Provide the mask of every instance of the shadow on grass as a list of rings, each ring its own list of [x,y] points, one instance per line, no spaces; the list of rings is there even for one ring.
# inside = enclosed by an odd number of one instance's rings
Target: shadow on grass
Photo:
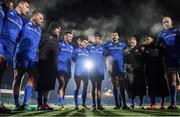
[[[54,115],[56,116],[66,116],[72,113],[74,110],[67,110],[63,111],[59,111],[59,112]]]
[[[86,115],[89,110],[82,110],[74,111],[73,109],[72,113],[71,113],[65,116],[68,116],[66,117],[71,116],[86,116]]]
[[[180,110],[179,109],[177,110],[167,110],[169,109],[162,110],[156,109],[158,110],[151,110],[145,109],[147,110],[135,109],[131,109],[128,111],[132,112],[143,113],[141,114],[152,116],[164,116],[162,115],[169,116],[173,116],[180,115]]]
[[[53,112],[51,111],[30,111],[32,112],[28,111],[16,111],[18,112],[13,112],[8,116],[19,116],[17,115],[22,116],[27,116],[40,115],[46,113]]]
[[[114,110],[110,109],[112,110],[105,109],[103,110],[96,110],[98,111],[94,113],[93,111],[93,115],[96,116],[121,116],[124,115],[120,113],[120,110]]]
[[[9,111],[11,112],[1,113],[0,112],[0,116],[10,116],[15,115],[20,113],[24,113],[24,111]]]
[[[107,108],[103,110],[98,110],[94,111],[90,110],[82,111],[83,110],[75,111],[72,109],[67,110],[63,111],[58,110],[50,111],[34,111],[30,112],[24,111],[13,111],[9,113],[0,113],[0,116],[32,116],[49,116],[47,115],[54,116],[67,116],[65,117],[72,116],[180,116],[180,109],[176,110],[167,110],[169,109],[161,110],[143,110],[139,109],[121,110],[115,110]]]

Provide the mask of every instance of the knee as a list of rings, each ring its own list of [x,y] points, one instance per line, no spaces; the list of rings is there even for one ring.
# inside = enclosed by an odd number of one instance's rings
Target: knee
[[[59,82],[59,89],[62,89],[63,85],[63,84],[60,80]]]
[[[101,84],[97,84],[97,89],[98,91],[101,90]]]
[[[100,91],[101,91],[101,86],[97,86],[97,90]]]
[[[80,86],[81,85],[76,85],[74,90],[79,90]]]
[[[33,79],[29,79],[27,84],[30,86],[35,87],[36,81]]]
[[[83,92],[87,92],[87,86],[83,86]]]
[[[176,84],[176,79],[177,75],[176,77],[176,72],[171,71],[167,73],[168,80],[170,85]]]
[[[95,93],[95,88],[96,90],[95,86],[92,86],[92,93]]]

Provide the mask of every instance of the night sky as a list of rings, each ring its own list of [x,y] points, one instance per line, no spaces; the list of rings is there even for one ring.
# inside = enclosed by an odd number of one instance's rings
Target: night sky
[[[58,20],[64,25],[65,29],[72,29],[78,33],[85,31],[87,35],[91,35],[95,31],[99,31],[105,35],[109,35],[109,31],[110,32],[115,30],[119,32],[122,36],[133,35],[140,37],[144,35],[149,34],[156,36],[158,35],[159,31],[163,29],[161,22],[163,16],[171,16],[174,21],[175,26],[180,24],[180,16],[178,11],[180,11],[180,0],[137,0],[139,1],[131,0],[37,0],[33,2],[33,8],[40,8],[44,10],[46,14],[46,24],[49,24],[50,21]]]

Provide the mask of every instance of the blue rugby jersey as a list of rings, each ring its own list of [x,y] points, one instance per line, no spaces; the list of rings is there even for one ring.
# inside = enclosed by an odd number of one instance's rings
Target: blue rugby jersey
[[[108,56],[112,57],[113,63],[116,64],[112,67],[118,67],[116,68],[111,68],[113,69],[112,72],[120,73],[120,75],[124,73],[125,72],[124,63],[124,49],[128,48],[127,47],[127,44],[123,41],[113,42],[115,41],[110,41],[106,43],[105,46],[107,52],[106,52]]]
[[[58,59],[58,71],[63,71],[70,74],[71,72],[71,63],[73,51],[74,48],[73,47],[71,44],[67,43],[63,40],[63,41],[59,43]]]
[[[37,59],[37,55],[38,47],[40,42],[42,31],[40,27],[35,25],[30,21],[28,22],[24,25],[24,26],[22,30],[22,34],[20,39],[18,43],[16,48],[15,55],[18,53],[25,54],[26,57],[28,57],[28,59],[33,60]]]
[[[23,25],[23,22],[21,18],[20,13],[19,15],[15,9],[13,9],[8,11],[4,20],[4,24],[1,35],[2,35],[3,39],[13,41],[11,42],[16,43],[16,40],[19,34],[22,29]]]
[[[174,60],[178,58],[180,58],[180,50],[179,52],[180,48],[180,29],[176,28],[169,28],[169,29],[161,31],[158,38],[157,43],[158,47],[160,45],[163,47],[164,51],[164,55],[166,59]]]

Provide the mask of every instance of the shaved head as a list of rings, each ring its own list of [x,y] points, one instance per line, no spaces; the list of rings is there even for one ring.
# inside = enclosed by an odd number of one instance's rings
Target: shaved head
[[[172,28],[172,21],[170,17],[164,17],[162,21],[164,28],[167,29]]]
[[[162,21],[162,22],[171,21],[172,21],[170,17],[164,17]]]

